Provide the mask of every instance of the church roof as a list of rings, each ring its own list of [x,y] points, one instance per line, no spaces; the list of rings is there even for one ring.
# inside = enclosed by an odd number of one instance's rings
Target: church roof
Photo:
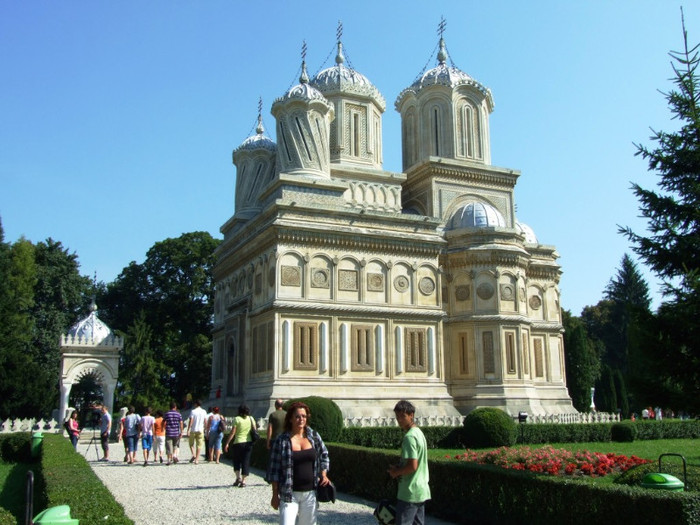
[[[516,220],[516,227],[519,231],[525,238],[525,243],[538,244],[538,241],[533,229],[528,225]]]
[[[417,95],[422,90],[429,87],[437,85],[445,86],[453,89],[462,86],[470,86],[481,92],[487,101],[489,111],[493,111],[494,103],[491,91],[466,73],[453,65],[448,67],[447,63],[448,55],[446,49],[444,39],[440,37],[440,49],[438,53],[438,65],[435,67],[426,71],[417,77],[410,87],[403,90],[398,96],[396,100],[396,108],[407,94]]]
[[[89,315],[72,326],[67,333],[68,336],[77,340],[89,341],[96,345],[108,338],[114,336],[110,328],[102,321],[98,317],[96,313],[97,309],[95,302],[93,301],[90,307],[91,311]]]
[[[455,212],[446,226],[446,230],[454,230],[464,228],[505,227],[506,227],[506,221],[502,214],[493,206],[487,203],[476,201],[472,201],[461,207]]]
[[[384,110],[386,106],[385,99],[376,87],[371,83],[367,77],[350,67],[344,65],[345,59],[342,48],[342,43],[339,41],[337,45],[338,49],[335,61],[336,65],[328,68],[321,71],[311,80],[311,84],[317,88],[320,92],[327,94],[338,92],[352,94],[367,97],[373,100]]]
[[[264,125],[263,127],[261,111],[259,111],[256,129],[256,134],[249,137],[243,141],[239,147],[234,150],[233,155],[241,151],[265,150],[275,152],[277,147],[275,142],[265,134]]]
[[[281,97],[277,98],[273,103],[273,114],[274,112],[274,107],[281,103],[283,103],[294,100],[309,101],[321,101],[328,105],[329,104],[327,100],[320,91],[310,84],[305,61],[302,61],[302,72],[299,79],[300,83],[294,86],[285,94]]]

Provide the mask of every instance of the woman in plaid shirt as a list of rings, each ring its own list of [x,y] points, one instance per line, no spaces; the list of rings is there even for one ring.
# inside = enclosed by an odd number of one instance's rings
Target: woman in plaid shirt
[[[272,508],[280,510],[280,525],[294,525],[298,514],[299,518],[298,525],[315,525],[317,505],[315,488],[319,485],[324,486],[330,483],[327,474],[329,467],[329,455],[320,435],[306,425],[311,415],[308,405],[301,402],[294,402],[288,408],[285,419],[285,432],[278,436],[272,445],[267,477],[273,488],[271,503]]]

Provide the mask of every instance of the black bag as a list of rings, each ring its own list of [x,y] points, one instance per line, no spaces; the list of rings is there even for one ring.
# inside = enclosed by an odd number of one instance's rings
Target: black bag
[[[318,502],[331,502],[335,503],[336,497],[336,489],[333,483],[329,481],[329,484],[324,486],[318,485],[316,491],[316,498]]]
[[[373,513],[379,524],[384,525],[392,525],[396,523],[396,509],[394,504],[390,500],[386,499],[382,499],[378,504]]]
[[[219,423],[217,428],[217,432],[221,434],[224,434],[226,430],[226,424],[225,420],[223,416],[220,416]]]
[[[250,415],[251,421],[251,425],[250,436],[251,440],[253,443],[257,442],[260,438],[255,421]]]

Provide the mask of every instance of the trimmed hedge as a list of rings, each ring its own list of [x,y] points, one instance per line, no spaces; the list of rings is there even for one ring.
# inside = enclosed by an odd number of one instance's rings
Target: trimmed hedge
[[[0,457],[4,462],[21,463],[27,463],[32,462],[31,453],[31,434],[28,432],[19,432],[0,436]]]
[[[582,480],[546,476],[453,460],[430,461],[430,473],[432,498],[426,508],[430,514],[459,523],[499,524],[547,524],[559,522],[575,525],[586,525],[598,521],[606,523],[613,519],[620,523],[665,523],[700,525],[700,495],[695,494],[645,490],[638,487],[618,486],[598,486]],[[399,460],[398,452],[327,443],[331,459],[330,477],[340,491],[364,497],[374,501],[384,498],[395,499],[397,486],[386,472],[389,465]]]
[[[291,399],[284,404],[285,411],[294,402],[303,402],[309,407],[310,415],[308,422],[309,426],[320,434],[324,441],[338,441],[342,435],[344,425],[342,413],[340,409],[336,403],[330,399],[317,396],[310,396],[308,397]]]
[[[133,524],[134,522],[125,515],[123,508],[114,498],[94,472],[83,456],[75,452],[69,440],[58,434],[44,435],[40,474],[43,479],[47,508],[65,504],[70,506],[72,518],[80,520],[81,525],[104,523],[117,524]],[[35,514],[42,510],[35,508]]]
[[[489,407],[482,407],[474,410],[468,414],[464,421],[464,425],[465,437],[468,448],[488,448],[514,445],[516,441],[516,426],[513,420],[507,413],[500,409]]]

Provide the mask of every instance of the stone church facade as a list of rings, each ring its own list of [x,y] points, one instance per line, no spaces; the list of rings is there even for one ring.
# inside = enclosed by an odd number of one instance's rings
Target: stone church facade
[[[386,108],[385,98],[365,76],[346,65],[340,40],[335,65],[309,79],[304,62],[299,83],[273,102],[271,112],[276,122],[276,143],[266,136],[260,114],[256,133],[232,152],[236,169],[235,214],[220,228],[224,238],[217,254],[211,401],[230,413],[244,401],[257,417],[267,415],[275,399],[317,395],[334,399],[346,417],[390,415],[397,399],[412,399],[423,415],[459,415],[479,406],[497,406],[510,413],[559,414],[575,412],[566,388],[558,282],[561,272],[554,247],[540,243],[530,228],[515,219],[514,188],[520,172],[490,165],[489,115],[494,107],[491,91],[449,63],[442,37],[436,65],[398,95],[394,106],[401,116],[403,173],[393,173],[382,169],[382,115]]]

